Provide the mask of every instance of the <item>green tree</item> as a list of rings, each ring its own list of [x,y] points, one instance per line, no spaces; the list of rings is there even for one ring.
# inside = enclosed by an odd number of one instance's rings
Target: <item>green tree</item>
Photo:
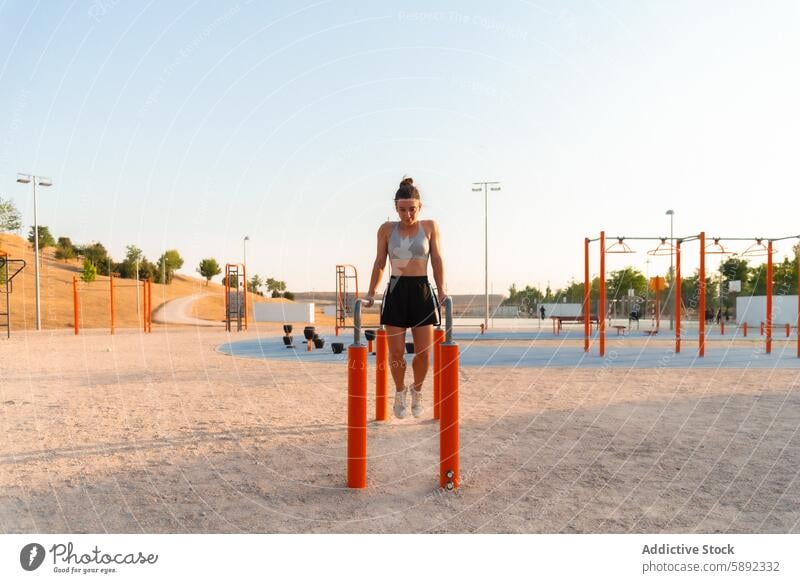
[[[22,221],[21,214],[12,200],[5,200],[0,196],[0,232],[5,231],[16,231],[20,229],[22,225]]]
[[[159,272],[156,276],[157,277],[156,281],[160,283],[171,284],[174,274],[174,272],[182,267],[184,262],[177,250],[167,250],[159,259],[157,264]]]
[[[197,272],[206,279],[206,285],[210,283],[211,278],[221,273],[222,271],[215,258],[206,258],[201,261],[197,269]]]
[[[52,247],[56,245],[56,241],[50,232],[47,226],[38,225],[38,229],[39,249],[41,250],[47,247]],[[31,225],[27,239],[29,243],[34,244],[34,227]]]
[[[250,279],[248,283],[248,291],[252,293],[259,293],[258,290],[264,283],[260,276],[254,274]]]
[[[645,275],[633,267],[628,266],[620,270],[612,271],[606,281],[606,291],[608,299],[618,299],[623,297],[627,297],[629,289],[634,289],[637,296],[646,296],[648,288],[648,283]]]
[[[97,274],[97,270],[93,263],[87,258],[85,258],[81,275],[81,280],[87,283],[95,281]]]
[[[76,251],[69,237],[59,237],[56,246],[55,257],[58,259],[66,260],[74,258],[76,255]]]
[[[281,297],[281,292],[286,291],[286,283],[283,281],[277,280],[273,278],[267,278],[265,285],[266,284],[268,291],[272,292],[272,298]]]

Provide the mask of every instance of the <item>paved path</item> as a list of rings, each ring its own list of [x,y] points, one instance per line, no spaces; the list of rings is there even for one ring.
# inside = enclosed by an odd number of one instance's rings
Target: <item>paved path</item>
[[[189,315],[194,302],[205,296],[213,294],[206,293],[202,293],[175,299],[167,302],[156,310],[153,314],[153,321],[159,323],[189,325],[208,327],[216,327],[225,325],[222,321],[215,321],[198,319]]]

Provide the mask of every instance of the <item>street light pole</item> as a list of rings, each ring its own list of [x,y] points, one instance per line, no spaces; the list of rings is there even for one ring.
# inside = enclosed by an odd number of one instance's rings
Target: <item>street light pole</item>
[[[52,180],[49,178],[26,174],[18,173],[16,182],[24,184],[31,183],[33,188],[34,229],[34,247],[35,259],[34,263],[35,273],[35,327],[37,331],[41,330],[40,288],[39,257],[39,240],[37,210],[36,185],[47,187],[52,186]]]
[[[670,209],[664,213],[670,217],[670,288],[668,296],[668,300],[670,316],[670,330],[673,330],[674,326],[674,309],[670,300],[672,299],[674,288],[674,271],[673,264],[674,246],[673,227],[674,211]]]
[[[243,242],[243,265],[247,266],[246,265],[247,261],[246,262],[246,257],[247,241],[249,241],[249,235],[244,237]]]
[[[488,269],[488,190],[496,191],[500,190],[499,182],[495,181],[489,181],[487,182],[474,182],[472,190],[475,192],[483,191],[485,200],[485,287],[485,309],[484,328],[488,330],[489,310]]]

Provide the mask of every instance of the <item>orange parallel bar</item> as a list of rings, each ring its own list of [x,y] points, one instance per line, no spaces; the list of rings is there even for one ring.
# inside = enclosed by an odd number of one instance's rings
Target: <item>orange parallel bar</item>
[[[720,322],[720,334],[723,335],[724,335],[725,331],[725,325],[724,320],[721,319]]]
[[[152,280],[148,280],[148,290],[147,297],[148,295],[147,303],[148,301],[147,308],[147,315],[148,329],[148,333],[152,333]]]
[[[376,420],[381,421],[386,421],[388,417],[388,401],[387,397],[388,377],[388,344],[387,333],[385,329],[378,329],[376,332],[375,346],[376,350]]]
[[[768,241],[767,273],[767,280],[766,285],[767,289],[766,306],[766,354],[771,354],[772,344],[773,310],[773,271],[772,248],[772,241]]]
[[[747,321],[743,322],[743,336],[746,337],[747,337]]]
[[[459,360],[459,352],[458,345],[454,343],[443,343],[440,347],[442,363],[440,421],[440,472],[439,483],[440,487],[450,490],[458,488],[459,484],[459,402],[458,396],[459,384],[458,374]]]
[[[73,300],[74,322],[74,335],[79,335],[79,303],[77,285],[77,277],[73,275]]]
[[[350,345],[348,349],[348,424],[347,447],[347,488],[366,488],[367,480],[367,346]]]
[[[437,328],[434,331],[433,369],[433,418],[439,420],[440,416],[441,388],[441,346],[445,337],[445,333],[443,329]]]
[[[142,280],[142,325],[143,333],[147,333],[147,280]]]
[[[113,335],[115,332],[115,320],[114,297],[114,277],[115,276],[111,275],[109,280],[110,284],[110,333]]]

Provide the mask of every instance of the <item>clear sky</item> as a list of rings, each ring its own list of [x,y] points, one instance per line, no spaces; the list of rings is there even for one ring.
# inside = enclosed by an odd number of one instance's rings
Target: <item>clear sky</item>
[[[491,195],[489,210],[490,282],[496,293],[515,283],[557,287],[582,276],[583,240],[605,228],[609,235],[669,234],[668,208],[675,209],[675,234],[774,235],[800,234],[800,3],[795,1],[461,2],[270,2],[0,1],[0,196],[16,200],[28,225],[33,221],[30,187],[14,183],[17,170],[51,176],[56,186],[39,193],[39,222],[81,244],[99,239],[119,261],[127,244],[137,244],[152,261],[166,248],[177,248],[186,260],[183,271],[192,273],[203,256],[233,263],[242,259],[243,236],[248,235],[248,272],[286,280],[291,291],[333,290],[335,263],[355,263],[366,288],[374,256],[376,227],[394,214],[392,197],[403,174],[413,176],[423,194],[423,216],[439,220],[451,293],[483,292],[483,195],[471,192],[472,181],[500,180],[503,191]],[[610,270],[632,262],[643,271],[665,272],[670,258],[646,265],[644,253],[610,260]]]

